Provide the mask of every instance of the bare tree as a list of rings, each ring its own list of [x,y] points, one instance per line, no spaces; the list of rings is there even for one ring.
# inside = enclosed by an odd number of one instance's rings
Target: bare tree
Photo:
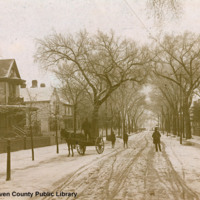
[[[136,131],[137,129],[142,115],[143,115],[145,108],[145,95],[141,93],[142,85],[134,85],[127,82],[121,85],[118,90],[117,90],[112,94],[110,99],[109,100],[111,101],[114,112],[115,113],[118,126],[118,130],[120,128],[122,123],[123,133],[127,130],[129,133],[133,131],[133,126]]]
[[[92,98],[92,104],[93,108],[92,121],[94,135],[98,135],[98,112],[100,107],[112,93],[114,91],[123,83],[127,81],[139,82],[143,81],[147,74],[147,70],[144,70],[144,65],[149,58],[147,48],[138,48],[135,42],[122,39],[116,37],[112,31],[110,34],[105,34],[99,31],[96,35],[91,36],[86,32],[81,32],[74,36],[70,35],[65,37],[60,34],[56,34],[37,41],[37,52],[35,56],[36,60],[42,63],[46,68],[51,67],[55,69],[60,62],[65,63],[66,69],[69,67],[74,67],[74,74],[78,79],[88,84],[88,91]]]
[[[31,102],[27,104],[27,112],[26,112],[28,123],[30,133],[31,139],[31,145],[32,159],[34,162],[34,148],[33,133],[33,126],[35,115],[35,113],[33,111],[34,107],[33,103],[37,97],[36,96],[34,97],[31,96],[30,92],[26,87],[26,91],[28,95],[30,101]]]
[[[47,104],[41,105],[42,103],[37,101],[39,93],[33,93],[27,88],[23,89],[25,90],[27,98],[26,106],[27,106],[26,116],[27,120],[27,125],[28,123],[31,138],[32,156],[33,161],[34,159],[34,151],[33,132],[33,126],[34,124],[38,125],[38,115],[48,116],[49,114],[52,118],[53,117],[55,123],[56,141],[56,150],[58,154],[59,152],[58,133],[58,127],[59,109],[59,102],[55,87],[53,90],[53,92],[56,97],[53,102],[53,108]]]
[[[67,67],[65,65],[61,65],[57,70],[54,70],[55,73],[58,79],[60,80],[61,84],[59,88],[59,91],[60,89],[62,95],[70,102],[72,102],[73,106],[73,122],[74,134],[76,134],[77,122],[77,113],[79,108],[83,102],[84,100],[84,95],[87,91],[87,83],[85,84],[86,83],[82,81],[77,78],[74,71],[73,72],[73,68]]]
[[[156,48],[155,52],[156,56],[154,60],[155,71],[154,71],[156,75],[174,83],[179,87],[182,94],[181,97],[182,106],[184,110],[184,115],[186,126],[186,138],[191,138],[191,134],[190,115],[189,110],[191,105],[192,99],[195,89],[199,87],[200,83],[200,70],[199,66],[200,60],[200,36],[189,33],[185,33],[184,35],[180,35],[176,36],[171,35],[165,36],[161,42]]]
[[[132,103],[133,103],[130,109],[128,115],[129,113],[129,118],[130,118],[132,123],[134,126],[134,130],[137,131],[140,126],[141,126],[144,121],[143,122],[142,117],[145,113],[146,108],[145,95],[138,94],[137,98],[136,96],[135,98]]]
[[[182,2],[179,0],[148,0],[147,3],[147,7],[150,12],[151,16],[152,14],[154,18],[156,21],[162,22],[167,19],[169,20],[179,17],[182,12]]]
[[[156,113],[160,118],[160,125],[163,131],[171,132],[171,129],[174,135],[180,135],[179,117],[180,111],[180,99],[179,86],[172,82],[156,76],[153,80],[152,83],[154,84],[152,92],[150,96],[151,100],[151,107],[150,109]]]

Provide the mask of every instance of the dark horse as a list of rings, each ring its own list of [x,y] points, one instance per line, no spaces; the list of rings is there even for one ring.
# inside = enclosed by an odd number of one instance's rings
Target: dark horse
[[[70,149],[71,147],[72,156],[74,156],[74,154],[73,149],[76,144],[75,138],[73,137],[73,133],[71,133],[65,130],[66,129],[61,129],[60,135],[61,133],[61,138],[65,140],[67,144],[68,148],[68,153],[69,151],[68,156],[70,156]]]

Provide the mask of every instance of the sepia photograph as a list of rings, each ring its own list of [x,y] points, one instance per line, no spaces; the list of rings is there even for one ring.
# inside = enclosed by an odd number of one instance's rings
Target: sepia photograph
[[[0,0],[0,161],[0,200],[75,200],[200,200],[200,0],[5,0]]]

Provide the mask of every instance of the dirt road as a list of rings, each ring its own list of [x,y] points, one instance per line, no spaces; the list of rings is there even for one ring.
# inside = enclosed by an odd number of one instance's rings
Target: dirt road
[[[122,147],[122,143],[118,142],[114,150],[100,157],[94,161],[83,166],[66,177],[64,177],[53,185],[53,192],[77,192],[77,199],[102,199],[107,200],[118,199],[142,200],[140,199],[152,200],[150,199],[175,200],[184,199],[188,200],[199,199],[197,194],[188,187],[185,182],[175,170],[168,157],[165,150],[165,144],[162,142],[162,152],[155,152],[151,137],[151,133],[143,132],[130,138],[129,143],[129,148],[125,149]],[[47,197],[43,199],[57,199],[57,197]],[[65,197],[59,197],[59,199],[68,199]],[[87,159],[87,154],[84,158]],[[73,197],[67,197],[70,199]]]

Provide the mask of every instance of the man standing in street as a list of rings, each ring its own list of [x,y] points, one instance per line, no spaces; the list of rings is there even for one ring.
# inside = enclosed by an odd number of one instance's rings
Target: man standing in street
[[[160,132],[159,132],[157,127],[155,127],[155,131],[154,131],[152,136],[153,138],[153,143],[155,144],[156,152],[158,151],[158,146],[160,151],[161,151],[160,139],[161,135]]]
[[[113,149],[115,145],[116,137],[113,130],[111,132],[111,139],[112,147]]]
[[[123,134],[124,148],[126,148],[127,147],[128,149],[128,134],[126,132]]]
[[[89,139],[91,139],[90,131],[91,127],[90,122],[89,122],[87,117],[86,117],[82,125],[82,129],[84,130],[84,133],[87,140],[89,136]]]

